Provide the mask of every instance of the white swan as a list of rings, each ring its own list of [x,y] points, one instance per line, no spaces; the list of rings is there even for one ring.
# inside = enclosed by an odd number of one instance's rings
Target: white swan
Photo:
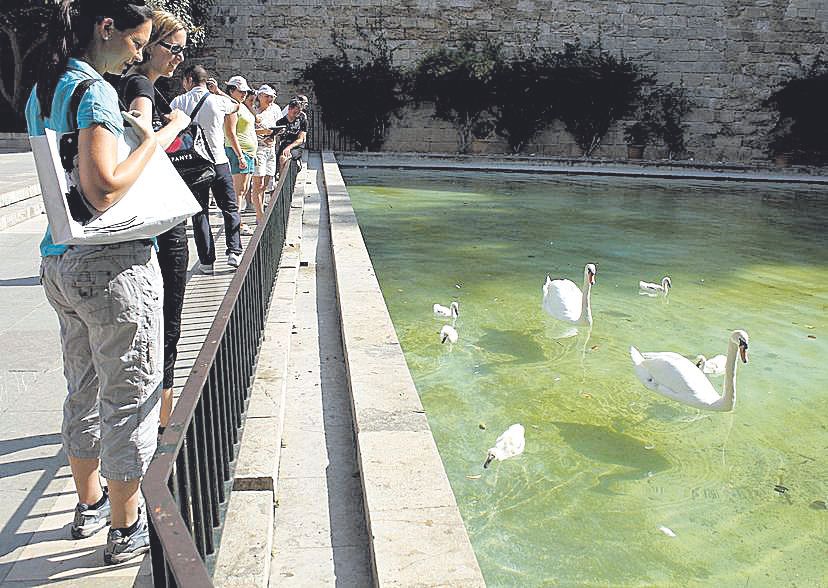
[[[629,348],[636,375],[645,387],[676,401],[701,409],[722,412],[733,410],[735,403],[736,358],[738,354],[743,363],[748,362],[748,334],[742,330],[734,330],[730,336],[725,370],[724,391],[721,397],[715,390],[703,372],[693,362],[678,354],[670,352],[640,353],[634,346]]]
[[[449,307],[444,306],[440,304],[436,303],[433,306],[433,313],[437,316],[457,318],[459,315],[459,303],[456,301],[452,301]]]
[[[672,284],[671,279],[666,275],[662,280],[660,284],[652,283],[643,281],[639,281],[639,289],[645,292],[659,293],[668,294]]]
[[[591,325],[592,321],[591,304],[591,288],[594,284],[597,271],[595,264],[589,263],[584,268],[583,290],[579,289],[575,283],[567,279],[558,279],[554,280],[548,275],[542,288],[543,294],[542,308],[549,314],[556,319],[568,322]]]
[[[488,468],[489,464],[495,459],[501,461],[520,454],[524,451],[525,445],[525,430],[523,426],[519,424],[513,424],[503,433],[497,439],[495,445],[488,450],[488,455],[483,467]]]
[[[457,330],[453,326],[449,325],[444,325],[440,332],[440,337],[441,343],[445,343],[447,339],[452,344],[457,342],[459,337]]]
[[[695,364],[703,373],[717,376],[722,375],[725,371],[726,359],[727,359],[725,355],[719,354],[708,359],[703,355],[697,355],[694,361]]]

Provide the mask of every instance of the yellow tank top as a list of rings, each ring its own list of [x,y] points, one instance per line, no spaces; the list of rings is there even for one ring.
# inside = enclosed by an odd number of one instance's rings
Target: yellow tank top
[[[242,103],[237,113],[238,117],[237,121],[236,130],[239,144],[243,152],[251,156],[255,156],[257,149],[258,140],[255,131],[255,115]],[[233,147],[227,138],[224,143],[228,147]]]

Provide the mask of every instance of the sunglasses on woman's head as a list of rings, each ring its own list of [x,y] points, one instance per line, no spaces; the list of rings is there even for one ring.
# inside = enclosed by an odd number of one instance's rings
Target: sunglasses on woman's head
[[[186,50],[185,46],[178,44],[173,44],[161,41],[157,44],[169,50],[172,55],[177,55],[182,54]]]

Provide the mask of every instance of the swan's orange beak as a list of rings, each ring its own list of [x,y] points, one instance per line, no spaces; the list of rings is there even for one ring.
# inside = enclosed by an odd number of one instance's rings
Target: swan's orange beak
[[[739,351],[740,357],[743,363],[748,363],[748,346],[746,342],[741,342],[739,346]]]
[[[591,286],[595,284],[595,274],[592,272],[588,272],[588,280]]]

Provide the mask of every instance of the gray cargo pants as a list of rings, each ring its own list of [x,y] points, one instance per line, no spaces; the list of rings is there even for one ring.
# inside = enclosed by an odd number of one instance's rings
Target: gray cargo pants
[[[101,475],[108,480],[129,481],[143,476],[155,451],[163,364],[163,285],[154,250],[147,240],[99,246],[74,246],[60,256],[49,256],[42,259],[41,278],[47,298],[58,315],[67,388],[62,429],[64,448],[69,456],[77,458],[101,458]]]

